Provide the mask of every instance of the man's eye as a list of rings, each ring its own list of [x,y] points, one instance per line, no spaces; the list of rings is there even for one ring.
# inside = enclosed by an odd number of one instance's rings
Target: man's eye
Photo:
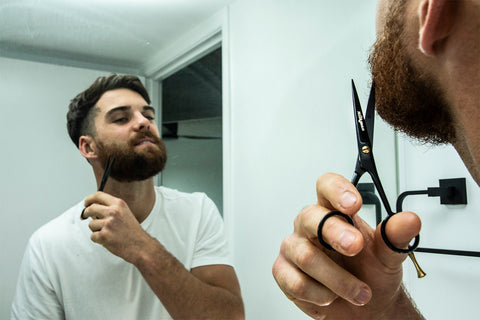
[[[151,121],[155,120],[155,116],[149,113],[147,114],[143,114],[144,117],[150,121]]]
[[[124,117],[120,118],[118,118],[113,121],[115,123],[123,123],[127,122],[128,119]]]

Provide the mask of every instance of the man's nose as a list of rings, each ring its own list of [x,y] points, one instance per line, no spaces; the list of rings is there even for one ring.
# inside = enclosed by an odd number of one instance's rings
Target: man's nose
[[[137,131],[149,129],[150,125],[150,120],[142,114],[141,113],[137,113],[135,116],[135,130],[139,130]]]

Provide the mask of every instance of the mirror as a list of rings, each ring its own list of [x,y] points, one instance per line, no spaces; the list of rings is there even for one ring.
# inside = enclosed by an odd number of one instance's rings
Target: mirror
[[[0,206],[5,220],[1,227],[2,261],[8,261],[4,266],[0,281],[3,287],[0,305],[0,318],[9,319],[10,306],[15,288],[19,267],[28,238],[40,226],[52,219],[95,190],[95,182],[91,168],[79,154],[67,134],[65,117],[69,101],[79,92],[89,86],[96,77],[113,72],[135,74],[143,78],[155,105],[161,102],[161,84],[164,80],[167,86],[174,73],[211,52],[217,58],[221,57],[221,20],[218,15],[231,0],[205,0],[200,3],[191,1],[99,1],[95,0],[77,1],[48,0],[44,1],[6,0],[0,4],[0,93],[3,113],[0,122],[4,134],[0,138],[5,154],[1,161],[1,184],[2,199]],[[213,128],[207,135],[212,140],[204,141],[216,153],[217,164],[221,167],[221,104],[220,113],[210,119],[209,125],[199,124],[203,128]],[[210,196],[222,212],[222,184],[209,183],[216,186],[216,195]],[[169,163],[174,164],[176,156],[169,153]],[[178,149],[171,138],[169,149]],[[196,125],[191,119],[190,131]],[[202,191],[198,182],[195,191]],[[221,172],[215,178],[221,182]],[[185,126],[180,124],[180,135]],[[172,182],[173,187],[183,188]],[[170,178],[165,176],[166,183]]]

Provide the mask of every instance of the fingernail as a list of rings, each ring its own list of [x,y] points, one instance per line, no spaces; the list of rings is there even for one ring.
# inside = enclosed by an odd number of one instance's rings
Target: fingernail
[[[352,206],[356,203],[357,199],[355,195],[351,192],[346,191],[342,196],[340,200],[340,205],[345,208],[348,208]]]
[[[368,288],[363,287],[358,294],[354,299],[355,302],[359,305],[363,305],[367,304],[370,300],[371,296],[370,291]]]
[[[355,234],[350,231],[346,230],[340,235],[339,239],[339,243],[342,249],[343,249],[347,250],[355,240]]]

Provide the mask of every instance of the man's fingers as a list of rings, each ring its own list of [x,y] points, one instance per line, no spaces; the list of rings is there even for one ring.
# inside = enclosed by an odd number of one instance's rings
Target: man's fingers
[[[420,233],[421,225],[421,221],[417,215],[411,212],[401,212],[392,216],[388,221],[385,231],[389,241],[396,247],[402,249],[406,249],[411,241]],[[375,231],[375,237],[377,240],[378,257],[386,267],[393,268],[398,268],[401,263],[403,262],[407,255],[395,252],[386,245],[381,235],[380,228],[380,224]]]
[[[109,215],[117,213],[124,208],[128,208],[126,202],[121,199],[114,197],[109,194],[102,192],[97,192],[87,197],[84,203],[85,209],[81,217],[85,219],[89,217],[96,218],[104,218]]]
[[[86,207],[83,211],[82,218],[86,219],[90,217],[93,219],[101,219],[105,218],[106,214],[106,207],[103,205],[95,203],[93,203]]]
[[[326,173],[317,180],[316,186],[318,203],[319,205],[332,210],[336,210],[350,215],[357,212],[362,207],[362,198],[357,190],[347,179],[340,175],[332,173]]]
[[[324,241],[332,246],[335,250],[344,255],[353,256],[362,250],[363,246],[363,238],[362,233],[343,218],[338,216],[331,216],[325,220],[321,232]],[[328,212],[325,208],[317,205],[313,205],[304,209],[295,219],[295,231],[309,239],[316,239],[318,234],[318,229],[320,222]]]
[[[304,273],[281,255],[280,255],[275,262],[272,269],[272,272],[277,283],[287,297],[293,301],[302,301],[314,304],[318,306],[326,306],[332,303],[338,296],[328,289]]]
[[[98,219],[94,219],[89,222],[89,227],[92,232],[96,232],[101,230],[103,228],[104,224],[104,220]]]
[[[326,290],[331,291],[330,296],[331,298],[333,293],[356,305],[363,305],[369,301],[371,297],[371,292],[368,286],[335,262],[321,249],[314,245],[309,240],[292,235],[284,240],[281,249],[281,255],[293,265],[307,275],[309,280],[314,279],[312,283],[303,279],[298,275],[293,276],[293,271],[289,276],[295,277],[285,282],[292,296],[299,297],[308,302],[313,302],[316,300],[307,300],[312,297],[306,296],[306,287],[310,290],[315,290],[320,294],[326,295]],[[334,300],[322,300],[323,305],[331,303]]]
[[[116,198],[104,192],[100,191],[90,195],[86,198],[84,203],[85,207],[87,207],[94,203],[106,205],[110,205]]]

